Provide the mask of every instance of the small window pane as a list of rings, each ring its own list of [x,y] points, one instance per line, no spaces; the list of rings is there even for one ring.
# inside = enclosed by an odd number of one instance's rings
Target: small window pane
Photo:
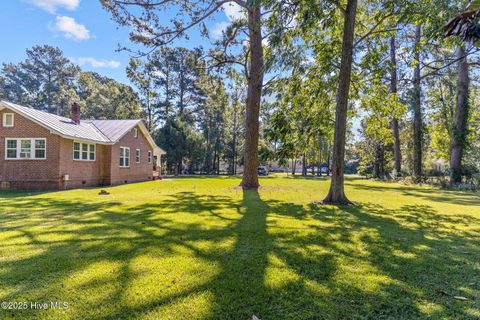
[[[78,151],[74,151],[74,159],[79,160],[80,158],[80,152]]]
[[[22,150],[24,148],[31,148],[31,140],[21,140],[21,146]]]
[[[11,159],[15,159],[16,157],[16,153],[17,153],[16,149],[8,149],[7,152],[7,158]]]
[[[35,140],[35,148],[38,149],[45,149],[45,140]]]
[[[80,151],[80,143],[76,142],[74,144],[74,150]]]
[[[7,148],[16,148],[17,146],[17,141],[15,140],[7,140]]]
[[[37,150],[39,149],[35,150],[35,158],[42,159],[46,158],[45,157],[45,150]]]

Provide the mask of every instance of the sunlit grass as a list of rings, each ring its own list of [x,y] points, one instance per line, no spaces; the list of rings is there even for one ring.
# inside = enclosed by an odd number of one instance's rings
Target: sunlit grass
[[[108,188],[110,195],[98,195],[100,188],[46,193],[0,192],[0,301],[29,302],[65,301],[70,305],[67,310],[0,310],[0,319],[80,319],[249,319],[254,314],[263,319],[480,319],[480,198],[478,194],[446,191],[350,178],[346,183],[347,194],[358,206],[351,208],[312,206],[312,200],[321,200],[327,192],[328,180],[278,177],[262,179],[260,192],[244,192],[237,187],[239,180],[235,178],[184,178]],[[456,300],[455,296],[466,297],[466,301]]]

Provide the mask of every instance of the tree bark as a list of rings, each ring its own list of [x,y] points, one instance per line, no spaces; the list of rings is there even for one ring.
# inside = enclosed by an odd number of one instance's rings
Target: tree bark
[[[322,142],[320,137],[319,142],[318,159],[318,165],[317,174],[318,176],[322,176],[322,166],[323,168],[322,159]]]
[[[469,75],[468,62],[466,56],[465,48],[461,45],[457,51],[457,58],[459,59],[458,70],[457,89],[456,106],[452,131],[451,141],[450,164],[450,183],[452,186],[461,183],[462,175],[462,160],[467,134],[467,122],[469,114]]]
[[[332,168],[333,168],[330,188],[328,196],[322,201],[327,204],[346,205],[351,204],[344,192],[344,166],[346,135],[346,125],[349,97],[353,56],[354,39],[357,5],[357,0],[348,0],[345,15],[344,28],[343,35],[341,60],[337,98],[333,152],[332,159]]]
[[[401,165],[402,161],[401,148],[399,129],[399,122],[397,118],[392,118],[392,129],[394,140],[394,168],[398,177],[401,175]],[[398,91],[397,86],[397,72],[396,49],[396,39],[393,35],[390,40],[390,52],[392,68],[391,71],[391,79],[390,90],[392,94],[397,94]]]
[[[237,101],[235,101],[233,105],[233,112],[234,110],[233,119],[233,128],[232,147],[232,169],[233,175],[236,175],[236,171],[237,151],[236,147],[237,141],[236,139],[237,135]]]
[[[421,97],[421,87],[420,64],[420,52],[419,48],[421,39],[421,26],[417,24],[415,32],[415,52],[414,57],[415,67],[414,69],[412,107],[414,120],[413,121],[413,175],[415,179],[417,179],[422,176],[422,149],[423,139],[422,135],[423,127],[422,120]]]
[[[248,22],[250,45],[250,52],[249,75],[247,91],[246,124],[245,143],[244,170],[241,185],[244,189],[256,189],[259,187],[258,176],[258,162],[259,124],[259,114],[262,91],[264,71],[264,64],[261,25],[261,9],[259,4],[255,2],[248,10]]]
[[[302,155],[302,176],[306,176],[307,175],[307,171],[306,156],[304,152]]]
[[[383,179],[385,176],[385,168],[384,164],[385,158],[385,154],[384,145],[382,141],[378,141],[376,146],[375,153],[375,157],[373,174],[374,178],[379,179]]]

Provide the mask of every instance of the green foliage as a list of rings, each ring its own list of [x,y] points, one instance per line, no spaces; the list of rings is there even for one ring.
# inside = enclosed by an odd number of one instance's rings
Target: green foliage
[[[70,105],[76,98],[75,93],[70,89],[74,87],[74,82],[79,73],[79,68],[71,63],[63,54],[59,48],[46,45],[42,46],[38,45],[26,50],[27,55],[27,59],[21,62],[17,65],[4,63],[1,70],[0,87],[0,97],[10,101],[25,104],[35,108],[60,115],[64,115],[68,114]]]
[[[112,79],[105,77],[93,72],[81,72],[77,86],[77,92],[79,99],[79,103],[82,108],[82,117],[87,119],[91,118],[98,119],[138,119],[142,117],[142,112],[137,94],[129,86],[119,83]]]
[[[137,119],[142,117],[137,94],[128,86],[93,72],[82,72],[79,67],[74,65],[65,57],[60,49],[46,45],[41,46],[35,46],[27,50],[27,59],[17,64],[4,64],[0,74],[0,97],[9,101],[30,106],[37,109],[69,117],[71,103],[76,102],[81,105],[83,118],[108,119]]]
[[[178,117],[167,119],[163,127],[159,129],[156,138],[156,142],[161,148],[167,152],[167,167],[168,171],[177,174],[181,174],[186,168],[188,169],[193,168],[199,164],[202,159],[202,149],[203,147],[202,140],[197,132],[196,132],[187,124]],[[188,163],[189,168],[185,167]]]
[[[391,122],[394,118],[398,119],[403,117],[407,110],[407,106],[400,101],[398,94],[390,93],[388,86],[382,84],[377,80],[370,87],[366,88],[361,97],[360,105],[365,114],[364,120],[365,128],[365,133],[376,141],[380,140],[387,144],[394,143],[391,127]]]

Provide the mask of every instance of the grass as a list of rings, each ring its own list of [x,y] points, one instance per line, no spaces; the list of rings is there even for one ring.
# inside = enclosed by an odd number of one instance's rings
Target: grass
[[[328,180],[294,178],[262,178],[259,192],[245,192],[235,187],[240,180],[232,178],[189,178],[141,183],[108,188],[110,195],[98,195],[99,188],[48,193],[0,192],[0,301],[33,302],[67,301],[69,308],[65,310],[0,310],[0,319],[251,319],[253,313],[262,319],[480,319],[480,198],[478,194],[445,191],[349,178],[346,183],[347,194],[358,206],[343,208],[311,205],[311,201],[321,199],[327,192]],[[466,297],[466,301],[456,300],[455,296]]]

